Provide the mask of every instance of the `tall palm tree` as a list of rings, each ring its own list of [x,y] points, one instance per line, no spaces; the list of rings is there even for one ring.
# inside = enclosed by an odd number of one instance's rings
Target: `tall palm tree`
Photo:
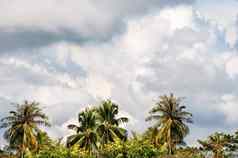
[[[67,147],[70,147],[76,144],[78,144],[80,148],[81,148],[87,151],[91,155],[97,148],[98,137],[96,131],[97,123],[96,119],[96,115],[95,110],[90,109],[86,109],[85,111],[79,113],[78,117],[78,121],[79,125],[72,124],[68,125],[68,128],[75,131],[76,133],[72,135],[67,138]]]
[[[121,128],[119,124],[128,122],[128,118],[124,117],[118,117],[119,108],[118,105],[117,105],[110,100],[105,100],[107,101],[103,101],[101,105],[96,109],[98,115],[99,125],[97,129],[97,131],[101,139],[101,141],[102,145],[106,144],[110,142],[114,142],[116,138],[118,138],[122,140],[125,140],[127,136],[127,131],[123,128]]]
[[[167,144],[168,150],[168,154],[171,154],[170,155],[174,153],[174,148],[175,148],[177,144],[183,143],[183,140],[185,136],[189,133],[189,129],[186,123],[192,123],[192,114],[184,110],[186,107],[180,105],[182,100],[182,98],[178,98],[176,97],[172,94],[171,93],[168,97],[167,95],[160,96],[160,100],[156,103],[155,107],[150,111],[150,116],[145,120],[148,121],[154,120],[156,121],[155,125],[159,130],[158,136],[159,140]]]
[[[5,139],[9,142],[9,146],[14,149],[18,151],[17,152],[22,158],[26,150],[36,150],[37,148],[38,143],[37,138],[38,133],[40,130],[38,126],[42,125],[46,126],[50,126],[49,121],[48,123],[48,118],[42,111],[39,107],[39,103],[35,102],[30,102],[26,101],[22,104],[17,104],[17,109],[14,111],[10,111],[8,116],[2,119],[1,118],[1,123],[0,128],[7,128],[7,129],[4,134]]]
[[[204,141],[198,140],[198,141],[202,146],[201,148],[206,151],[212,151],[213,155],[213,158],[224,158],[225,156],[225,152],[228,151],[232,151],[236,144],[237,143],[233,136],[226,134],[220,133],[216,133],[208,137],[208,139]]]

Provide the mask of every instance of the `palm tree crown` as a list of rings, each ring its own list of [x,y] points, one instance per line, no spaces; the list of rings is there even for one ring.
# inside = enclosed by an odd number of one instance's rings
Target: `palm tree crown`
[[[159,132],[158,134],[159,140],[160,140],[166,143],[168,147],[168,152],[169,154],[173,154],[173,150],[177,144],[183,143],[183,138],[189,133],[189,129],[186,123],[192,123],[192,114],[183,110],[187,107],[179,105],[181,104],[181,102],[182,98],[177,98],[172,94],[168,95],[170,96],[165,95],[161,96],[159,102],[157,102],[155,107],[150,111],[150,116],[145,120],[149,121],[152,120],[156,120],[156,122],[155,127],[159,128]]]
[[[68,137],[67,142],[67,146],[70,147],[76,144],[79,144],[79,147],[84,149],[90,153],[91,155],[91,152],[96,150],[97,148],[97,139],[98,139],[96,131],[97,124],[95,110],[91,109],[87,109],[84,111],[79,113],[78,118],[79,125],[72,124],[68,125],[68,128],[75,131],[77,133]]]
[[[101,107],[100,105],[98,109],[97,107],[97,111],[99,123],[99,127],[97,128],[97,132],[98,132],[101,139],[101,143],[104,144],[108,143],[109,142],[114,142],[116,138],[118,138],[122,140],[125,140],[127,136],[127,131],[119,126],[121,123],[125,123],[128,122],[128,118],[124,117],[117,117],[119,109],[118,105],[114,104],[112,101],[108,100],[102,102]]]
[[[31,150],[36,149],[38,144],[37,139],[38,132],[40,131],[39,126],[38,128],[39,125],[50,126],[49,121],[48,123],[48,118],[42,111],[39,107],[39,103],[35,102],[31,102],[25,101],[24,104],[17,104],[17,110],[15,111],[10,111],[10,115],[2,119],[1,120],[1,124],[0,128],[7,128],[7,129],[4,134],[5,140],[9,141],[10,147],[18,150],[19,154],[23,155],[26,150]]]

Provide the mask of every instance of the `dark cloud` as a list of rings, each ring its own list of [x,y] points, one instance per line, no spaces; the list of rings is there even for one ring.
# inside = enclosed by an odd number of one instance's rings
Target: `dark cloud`
[[[9,24],[4,27],[4,24],[0,28],[0,52],[9,52],[17,50],[31,49],[35,49],[55,43],[63,41],[78,43],[82,44],[86,42],[103,42],[112,38],[125,30],[126,21],[133,17],[138,17],[143,15],[154,10],[157,10],[164,7],[170,7],[181,4],[191,4],[194,0],[173,0],[169,1],[165,0],[155,0],[147,1],[143,0],[129,1],[125,0],[119,1],[103,0],[101,1],[89,1],[89,6],[96,9],[98,13],[99,17],[91,17],[90,13],[81,13],[80,8],[85,7],[82,5],[81,7],[81,2],[75,2],[74,1],[75,5],[79,5],[78,10],[78,14],[71,15],[72,21],[67,22],[71,13],[67,13],[67,17],[64,17],[64,10],[61,11],[61,7],[60,3],[55,5],[56,11],[57,9],[62,16],[61,18],[60,15],[52,15],[50,14],[45,17],[46,20],[49,16],[49,20],[56,19],[60,19],[61,24],[58,27],[57,24],[52,23],[53,30],[47,29],[48,23],[39,23],[39,27],[37,24],[31,24],[31,21],[22,21],[22,23],[18,23],[18,14],[13,11],[7,10],[9,12],[9,18],[14,20],[12,22],[17,24]],[[28,8],[31,4],[29,6],[25,6],[25,15],[23,11],[23,18],[37,18],[40,16],[34,17],[34,9]],[[17,5],[15,6],[21,5],[13,1],[8,5]],[[81,16],[85,16],[85,20],[79,21]],[[70,1],[66,6],[71,6]],[[5,24],[4,18],[2,23]],[[8,18],[6,16],[6,24]],[[6,31],[11,27],[10,31]],[[44,9],[41,11],[44,12]]]
[[[206,111],[206,113],[205,114],[205,110],[203,111],[199,113],[198,113],[195,111],[193,111],[194,119],[194,123],[197,127],[208,128],[218,128],[233,127],[229,125],[228,125],[226,121],[226,117],[223,113],[219,111],[219,112],[214,110]]]
[[[143,14],[149,12],[147,11],[152,11],[155,9],[160,9],[166,7],[173,7],[179,5],[189,5],[195,2],[195,0],[152,0],[148,1],[142,0],[129,1],[125,0],[118,1],[114,0],[103,0],[99,2],[94,1],[95,5],[101,7],[110,11],[114,14],[116,15],[120,15],[129,16],[134,15],[134,16]]]
[[[27,49],[38,49],[42,47],[46,47],[52,44],[60,42],[66,41],[74,43],[79,43],[83,44],[85,42],[89,40],[89,38],[83,37],[78,34],[78,33],[67,31],[57,32],[53,32],[37,30],[33,31],[27,30],[21,31],[21,29],[17,29],[16,31],[8,31],[0,30],[0,52],[4,52],[8,53],[14,51],[19,51]],[[95,39],[93,40],[98,40],[96,39]]]

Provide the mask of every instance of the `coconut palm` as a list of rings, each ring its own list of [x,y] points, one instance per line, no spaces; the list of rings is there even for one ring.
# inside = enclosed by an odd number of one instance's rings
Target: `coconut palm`
[[[79,125],[72,124],[68,125],[68,128],[75,131],[76,133],[72,135],[67,138],[67,147],[70,147],[76,144],[78,144],[80,148],[84,149],[85,150],[90,154],[92,154],[92,152],[96,151],[97,147],[97,143],[98,139],[96,131],[97,124],[96,119],[96,115],[95,110],[90,109],[86,109],[85,111],[79,113],[78,117],[78,121]]]
[[[48,118],[42,111],[39,107],[39,103],[35,102],[30,102],[26,101],[22,104],[17,104],[17,109],[14,111],[10,111],[9,116],[5,117],[6,118],[1,119],[1,124],[0,128],[7,128],[7,129],[4,134],[5,139],[9,142],[9,147],[13,149],[17,150],[17,152],[22,158],[25,152],[25,151],[38,149],[37,148],[38,143],[37,138],[38,132],[40,131],[39,127],[40,125],[49,126]]]
[[[150,116],[145,120],[148,121],[155,120],[156,122],[154,126],[158,128],[159,129],[158,138],[162,142],[166,143],[168,150],[168,154],[171,154],[170,155],[174,153],[174,148],[175,148],[177,144],[179,144],[183,143],[183,140],[185,136],[189,133],[189,129],[186,123],[192,123],[192,114],[184,110],[187,107],[180,105],[183,98],[179,98],[175,97],[172,93],[168,96],[166,95],[160,96],[160,100],[156,104],[154,108],[150,111]]]
[[[198,140],[198,141],[202,146],[201,148],[206,151],[211,151],[213,154],[213,158],[224,158],[226,153],[226,151],[230,151],[233,150],[234,146],[235,146],[236,142],[232,136],[227,134],[220,133],[216,133],[208,137],[208,139],[204,141]]]
[[[127,131],[123,128],[119,127],[120,124],[128,122],[128,118],[124,117],[117,117],[119,110],[118,105],[109,100],[105,100],[107,101],[103,101],[101,105],[96,109],[97,111],[99,123],[99,127],[98,125],[97,131],[101,139],[101,142],[102,144],[106,144],[110,142],[113,142],[118,138],[122,140],[125,140],[127,136]]]

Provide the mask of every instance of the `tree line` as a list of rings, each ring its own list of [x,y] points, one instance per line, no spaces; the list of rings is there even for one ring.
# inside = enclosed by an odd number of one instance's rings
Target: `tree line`
[[[130,132],[121,125],[126,123],[130,120],[126,117],[119,117],[119,105],[109,100],[104,100],[97,106],[85,109],[78,114],[78,124],[70,124],[67,126],[73,133],[67,137],[66,141],[52,139],[42,127],[51,127],[48,117],[42,110],[38,102],[25,101],[21,104],[16,104],[16,110],[10,111],[8,115],[0,120],[0,128],[5,129],[3,137],[8,142],[0,151],[0,158],[74,158],[78,157],[83,158],[222,158],[235,157],[238,149],[238,132],[232,133],[220,133],[216,132],[204,140],[198,140],[199,146],[192,147],[188,146],[184,140],[189,133],[189,124],[193,123],[192,114],[186,110],[186,106],[183,105],[183,99],[170,94],[161,96],[149,112],[145,120],[152,122],[152,126],[142,133],[131,131],[131,136],[128,136]]]

